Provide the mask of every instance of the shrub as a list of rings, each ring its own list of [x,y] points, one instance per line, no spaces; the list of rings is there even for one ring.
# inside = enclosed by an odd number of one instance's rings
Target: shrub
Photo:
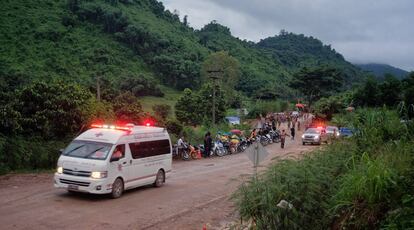
[[[182,132],[183,130],[183,125],[177,121],[175,120],[168,120],[165,125],[169,133],[174,135],[178,137]]]

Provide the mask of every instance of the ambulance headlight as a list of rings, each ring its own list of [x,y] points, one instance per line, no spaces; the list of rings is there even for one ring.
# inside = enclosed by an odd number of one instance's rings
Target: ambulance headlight
[[[95,179],[99,179],[106,178],[107,176],[107,171],[103,171],[105,172],[92,172],[91,174],[91,178]]]
[[[63,167],[59,166],[58,168],[57,166],[57,172],[58,174],[62,174],[63,172]]]

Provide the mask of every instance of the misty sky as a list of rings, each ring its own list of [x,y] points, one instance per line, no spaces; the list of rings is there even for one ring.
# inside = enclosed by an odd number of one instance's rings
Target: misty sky
[[[233,35],[240,38],[255,41],[278,34],[281,29],[300,34],[316,37],[326,44],[330,44],[349,61],[355,63],[381,63],[390,64],[409,71],[414,69],[414,0],[408,0],[161,0],[169,11],[179,10],[180,18],[188,14],[188,21],[193,28],[199,29],[213,20],[230,28]]]

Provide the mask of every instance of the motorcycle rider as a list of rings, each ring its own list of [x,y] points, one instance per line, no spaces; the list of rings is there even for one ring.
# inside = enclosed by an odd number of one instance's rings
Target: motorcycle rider
[[[184,136],[180,136],[182,137],[179,140],[178,138],[177,145],[178,151],[178,155],[182,155],[183,151],[187,149],[188,147],[186,143],[185,142]]]
[[[255,129],[253,129],[249,137],[249,141],[254,141],[256,139],[257,135],[257,130]]]

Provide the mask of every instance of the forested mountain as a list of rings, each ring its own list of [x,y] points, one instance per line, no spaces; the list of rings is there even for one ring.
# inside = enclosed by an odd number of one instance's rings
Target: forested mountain
[[[121,83],[126,81],[140,85],[134,89],[144,95],[163,95],[156,85],[160,83],[180,90],[186,88],[198,88],[201,84],[200,68],[203,62],[210,53],[223,50],[228,52],[240,62],[241,74],[236,88],[251,96],[258,92],[273,91],[289,92],[288,82],[300,67],[327,64],[344,69],[348,78],[354,80],[360,73],[339,54],[329,46],[324,46],[318,39],[284,32],[277,36],[265,39],[256,44],[252,42],[243,41],[232,36],[229,28],[218,24],[213,21],[200,30],[195,30],[187,25],[187,21],[181,22],[178,15],[165,9],[161,2],[154,0],[71,0],[64,1],[52,0],[27,1],[21,0],[3,0],[0,4],[1,9],[0,14],[0,84],[11,86],[23,85],[34,80],[64,79],[66,81],[74,81],[93,89],[97,78],[101,79],[106,88],[122,88]]]
[[[369,64],[357,64],[355,65],[361,68],[361,69],[365,71],[370,72],[380,79],[383,79],[385,74],[391,74],[395,76],[400,79],[407,77],[409,73],[406,71],[395,67],[390,65],[384,64],[371,63]]]
[[[257,43],[257,47],[262,50],[262,52],[270,54],[276,60],[281,63],[291,71],[295,71],[300,68],[324,65],[331,65],[342,70],[346,76],[346,81],[350,84],[362,75],[360,70],[344,59],[342,55],[338,53],[329,45],[325,45],[319,40],[315,38],[305,36],[302,34],[299,35],[287,32],[282,30],[279,35],[263,39]]]
[[[232,36],[229,28],[228,28],[213,21],[205,26],[199,31],[196,32],[200,39],[201,44],[210,50],[215,51],[219,51],[223,50],[228,51],[230,55],[236,58],[240,63],[243,77],[240,80],[238,88],[246,93],[253,92],[257,89],[266,90],[286,90],[286,82],[291,78],[291,73],[279,62],[273,59],[272,56],[267,54],[256,48],[254,43],[241,40]]]

